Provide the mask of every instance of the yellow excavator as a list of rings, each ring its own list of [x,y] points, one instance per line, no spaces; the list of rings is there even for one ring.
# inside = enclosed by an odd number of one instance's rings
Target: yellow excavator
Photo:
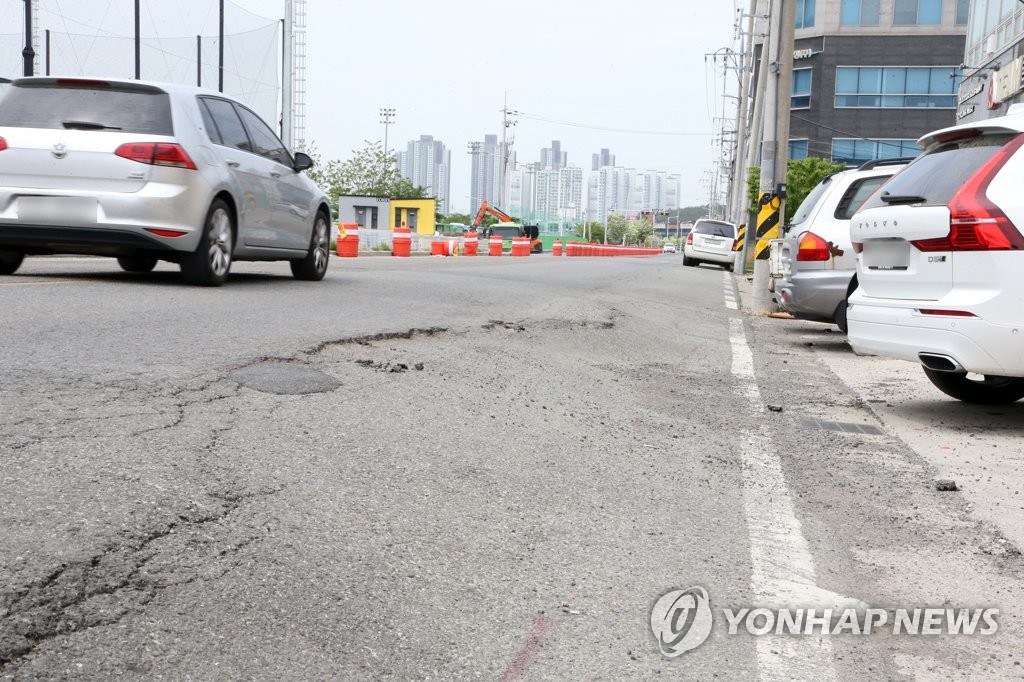
[[[479,210],[470,228],[480,232],[481,237],[488,238],[493,235],[501,235],[504,241],[511,241],[512,237],[519,237],[526,236],[530,238],[532,253],[543,253],[543,244],[539,237],[539,227],[534,225],[525,226],[516,222],[510,216],[494,206],[489,205],[487,201],[483,200]],[[481,228],[483,219],[488,213],[500,221],[485,228]]]

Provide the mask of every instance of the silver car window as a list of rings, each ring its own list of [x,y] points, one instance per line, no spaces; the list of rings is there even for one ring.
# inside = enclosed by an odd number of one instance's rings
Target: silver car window
[[[284,145],[268,126],[254,113],[243,107],[237,107],[238,112],[248,132],[253,144],[253,152],[287,166],[291,167],[292,161]]]
[[[220,144],[248,152],[252,152],[252,146],[245,129],[234,108],[230,101],[214,98],[202,98],[214,121],[221,140]]]
[[[117,132],[169,136],[173,134],[172,117],[169,97],[166,93],[141,91],[132,89],[120,90],[109,84],[92,86],[78,83],[66,85],[56,83],[43,85],[18,85],[10,87],[0,102],[0,126],[28,128],[65,129],[68,121],[86,122],[98,126],[95,131],[100,133]]]

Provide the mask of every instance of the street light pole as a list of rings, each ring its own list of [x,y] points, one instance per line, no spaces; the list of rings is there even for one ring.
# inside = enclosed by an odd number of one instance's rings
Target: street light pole
[[[386,158],[388,151],[388,126],[395,121],[395,108],[380,108],[380,123],[384,125],[385,129],[384,138],[384,153]]]

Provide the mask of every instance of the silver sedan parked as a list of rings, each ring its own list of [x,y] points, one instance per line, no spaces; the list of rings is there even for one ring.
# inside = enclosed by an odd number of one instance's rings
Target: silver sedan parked
[[[291,154],[270,127],[247,107],[221,94],[192,87],[134,81],[49,78],[16,79],[0,102],[0,274],[15,273],[26,255],[68,253],[112,256],[125,271],[149,272],[160,259],[178,263],[187,282],[218,286],[226,280],[233,260],[288,260],[296,279],[322,280],[329,258],[330,214],[325,194],[301,172],[313,165],[307,154]]]

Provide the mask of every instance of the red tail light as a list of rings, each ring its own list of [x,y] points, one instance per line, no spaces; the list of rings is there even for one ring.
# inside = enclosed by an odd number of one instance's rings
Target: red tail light
[[[863,244],[858,242],[853,242],[852,245],[854,252],[860,254],[863,250]]]
[[[830,261],[831,255],[828,243],[821,237],[811,232],[806,232],[800,242],[797,257],[797,261]]]
[[[693,233],[691,232],[687,235],[686,244],[692,245],[693,243]]]
[[[734,252],[737,250],[739,244],[739,240],[738,239],[734,239],[733,245],[731,250]]]
[[[976,317],[976,315],[967,311],[942,309],[920,309],[919,312],[923,315],[942,316],[965,317]]]
[[[1024,143],[1024,134],[1020,134],[1004,146],[961,187],[949,202],[950,218],[950,232],[946,237],[914,241],[910,242],[921,251],[962,251],[1015,250],[1024,249],[1024,238],[1009,219],[987,196],[986,192],[995,175]]]
[[[2,137],[0,137],[0,151],[7,150],[8,146],[5,139]]]
[[[179,144],[159,143],[126,143],[118,147],[115,151],[116,155],[130,160],[151,165],[174,167],[196,170],[196,166],[185,150]]]

